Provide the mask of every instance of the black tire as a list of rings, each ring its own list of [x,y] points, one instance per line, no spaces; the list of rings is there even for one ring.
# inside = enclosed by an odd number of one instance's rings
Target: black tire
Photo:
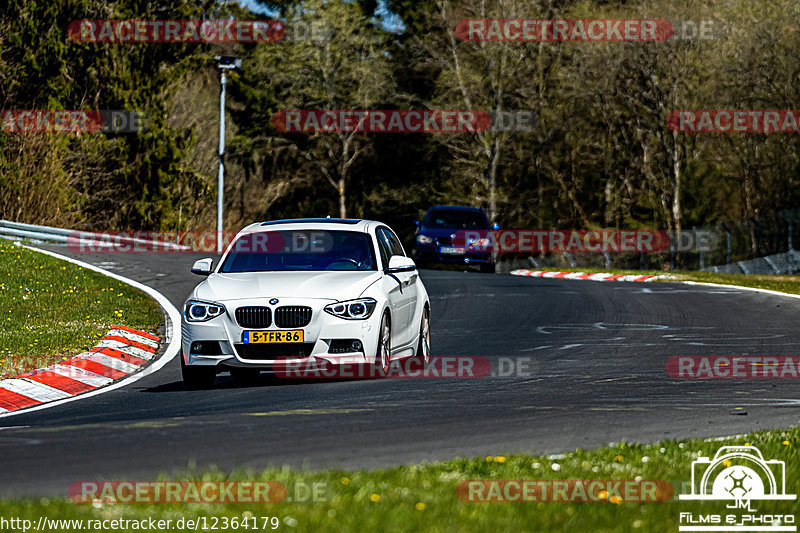
[[[428,306],[426,305],[423,312],[420,324],[420,334],[417,349],[415,355],[423,364],[427,364],[430,359],[430,315]]]
[[[183,381],[188,389],[193,390],[199,390],[212,388],[214,384],[216,376],[216,367],[212,366],[190,366],[186,365],[183,357],[181,354],[181,368]]]
[[[379,376],[386,376],[389,372],[391,361],[391,321],[388,312],[383,315],[379,332],[378,344],[373,365]]]
[[[495,273],[495,263],[485,263],[480,265],[480,272],[485,273]]]
[[[231,376],[235,381],[247,384],[252,384],[258,381],[260,373],[260,369],[256,368],[231,367],[229,371]]]

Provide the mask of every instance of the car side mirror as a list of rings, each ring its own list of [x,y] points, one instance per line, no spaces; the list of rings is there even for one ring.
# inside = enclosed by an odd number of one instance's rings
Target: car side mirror
[[[212,272],[213,262],[213,258],[206,258],[195,261],[191,269],[191,273],[199,275],[208,276]]]
[[[493,223],[491,229],[495,231],[502,229],[501,228],[501,226],[497,223]]]
[[[416,269],[416,265],[412,258],[403,256],[399,256],[395,255],[390,258],[388,267],[386,270],[387,273],[392,273],[412,271]]]

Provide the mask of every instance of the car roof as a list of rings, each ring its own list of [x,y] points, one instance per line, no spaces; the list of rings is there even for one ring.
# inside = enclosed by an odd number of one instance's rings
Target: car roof
[[[438,205],[430,207],[428,211],[437,210],[455,210],[468,211],[483,212],[483,208],[468,206],[446,205]]]
[[[284,224],[315,223],[325,223],[346,224],[353,225],[361,222],[361,219],[331,218],[299,218],[297,219],[288,219],[268,221],[261,223],[261,226]]]
[[[369,232],[370,228],[385,225],[376,221],[360,219],[332,218],[300,218],[296,219],[287,219],[258,222],[251,224],[243,229],[242,232],[252,232],[279,229],[291,230],[311,228],[315,229],[336,230],[348,230],[360,232]]]

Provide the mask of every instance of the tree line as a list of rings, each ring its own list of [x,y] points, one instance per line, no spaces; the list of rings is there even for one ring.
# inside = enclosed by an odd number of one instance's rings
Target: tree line
[[[134,109],[148,113],[150,130],[136,134],[0,132],[0,218],[89,229],[193,230],[214,228],[219,84],[212,56],[226,54],[243,57],[243,68],[230,76],[226,168],[226,230],[257,220],[302,216],[349,216],[382,219],[409,236],[412,225],[430,205],[447,203],[483,206],[504,228],[657,228],[671,231],[735,220],[757,220],[800,205],[797,187],[800,146],[797,133],[682,133],[669,127],[668,114],[679,109],[800,110],[797,93],[800,78],[800,5],[790,0],[755,3],[714,0],[594,1],[544,0],[388,0],[383,7],[373,0],[286,0],[259,4],[286,24],[286,37],[278,42],[235,44],[80,43],[68,38],[67,27],[75,20],[131,19],[158,20],[226,19],[259,20],[268,17],[233,4],[212,1],[76,0],[57,2],[15,0],[0,6],[0,95],[3,109]],[[488,130],[457,133],[284,132],[272,120],[280,110],[334,110],[523,110],[535,113],[537,126],[527,131]],[[656,42],[531,42],[466,40],[458,28],[471,19],[661,19],[670,21],[677,34]],[[698,32],[705,21],[714,31]]]

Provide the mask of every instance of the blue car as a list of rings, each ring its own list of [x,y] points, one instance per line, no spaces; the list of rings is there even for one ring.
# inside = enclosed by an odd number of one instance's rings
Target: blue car
[[[472,239],[464,239],[464,232],[477,231],[484,235],[493,229],[499,229],[498,225],[491,226],[485,212],[480,208],[461,206],[434,206],[427,211],[421,222],[417,222],[418,227],[415,236],[414,258],[416,262],[422,265],[435,263],[444,264],[479,265],[481,272],[494,272],[495,268],[492,252],[485,247],[474,247]]]

